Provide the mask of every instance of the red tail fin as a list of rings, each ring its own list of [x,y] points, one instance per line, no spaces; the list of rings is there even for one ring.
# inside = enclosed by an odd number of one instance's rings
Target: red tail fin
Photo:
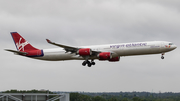
[[[12,37],[15,43],[17,50],[23,52],[35,50],[39,50],[35,48],[29,43],[20,35],[16,32],[11,32]]]
[[[30,57],[37,57],[44,56],[43,50],[38,50],[40,49],[35,48],[29,43],[20,35],[16,32],[11,32],[12,37],[15,43],[17,50],[19,51],[21,51],[16,53],[19,53],[22,55]],[[22,54],[20,52],[24,52],[27,54]],[[12,51],[11,49],[10,51]]]

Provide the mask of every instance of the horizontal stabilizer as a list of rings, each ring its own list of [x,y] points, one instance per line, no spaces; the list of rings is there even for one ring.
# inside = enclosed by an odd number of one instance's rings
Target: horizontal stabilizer
[[[7,51],[12,52],[16,54],[23,55],[27,55],[29,53],[17,51],[16,50],[4,49]]]

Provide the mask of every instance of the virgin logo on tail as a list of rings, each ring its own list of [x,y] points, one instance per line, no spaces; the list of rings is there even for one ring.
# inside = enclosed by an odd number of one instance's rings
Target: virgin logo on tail
[[[22,38],[20,38],[19,40],[19,44],[17,41],[16,45],[20,52],[22,49],[24,52],[24,47],[29,44],[26,40],[24,43],[21,43]]]

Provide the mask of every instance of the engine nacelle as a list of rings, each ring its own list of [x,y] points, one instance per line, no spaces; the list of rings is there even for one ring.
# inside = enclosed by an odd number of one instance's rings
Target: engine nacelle
[[[92,54],[92,52],[90,48],[81,48],[83,49],[79,49],[77,53],[81,56],[87,56]]]
[[[112,56],[110,52],[103,52],[98,54],[99,60],[109,60],[113,57]]]
[[[109,62],[116,62],[120,60],[120,57],[117,57],[109,59]]]

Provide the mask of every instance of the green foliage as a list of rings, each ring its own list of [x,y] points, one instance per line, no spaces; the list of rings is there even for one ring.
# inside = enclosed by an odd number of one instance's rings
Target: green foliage
[[[144,101],[138,97],[134,97],[133,100],[134,101]]]
[[[70,101],[108,101],[102,97],[98,96],[93,97],[91,96],[81,94],[77,93],[71,93],[70,96]],[[109,101],[113,101],[115,100],[111,100]]]
[[[95,96],[97,97],[94,97],[92,101],[105,101],[107,100],[99,96]]]
[[[107,101],[118,101],[118,99],[113,97],[114,98],[112,98]]]
[[[71,93],[70,96],[70,101],[92,101],[92,98],[90,96],[84,95],[77,93]]]
[[[128,101],[128,99],[127,98],[123,98],[122,101]]]

